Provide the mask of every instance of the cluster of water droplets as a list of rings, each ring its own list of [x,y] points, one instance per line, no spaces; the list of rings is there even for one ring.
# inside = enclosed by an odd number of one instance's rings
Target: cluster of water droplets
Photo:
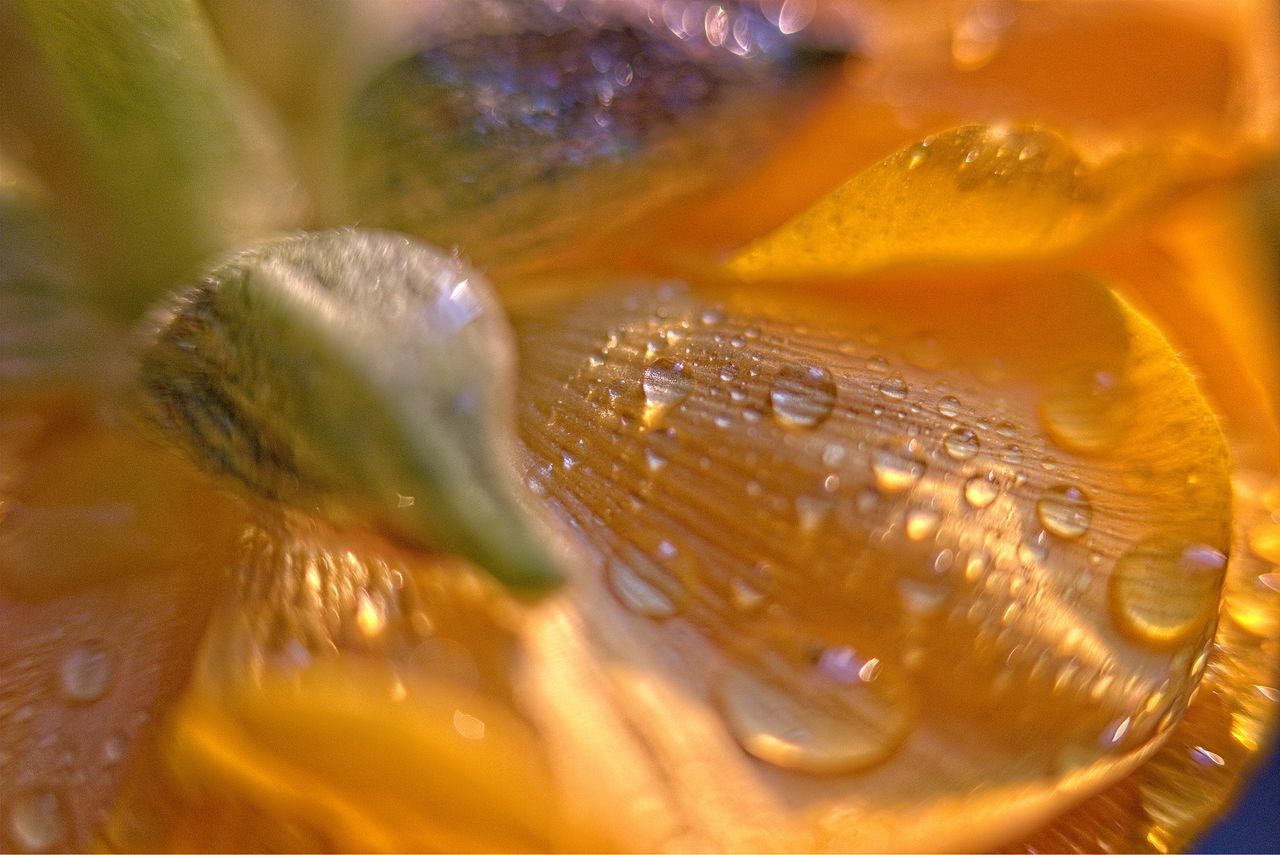
[[[1050,769],[1066,772],[1102,755],[1132,750],[1176,719],[1195,680],[1194,653],[1206,643],[1225,559],[1215,547],[1173,541],[1124,545],[1108,506],[1093,495],[1089,468],[1069,464],[1081,449],[1096,453],[1119,441],[1133,415],[1130,391],[1108,371],[1089,371],[1015,401],[998,360],[972,376],[951,366],[944,342],[921,331],[891,349],[872,325],[838,336],[795,322],[740,315],[728,306],[701,300],[677,284],[580,305],[578,312],[517,322],[527,351],[523,432],[531,450],[530,485],[602,556],[602,570],[621,605],[655,621],[682,618],[740,653],[741,664],[713,688],[727,725],[750,754],[778,766],[819,773],[856,771],[889,757],[935,700],[977,705],[968,714],[991,713],[1007,728],[1061,741]],[[832,679],[831,662],[859,662],[856,680]],[[756,659],[761,641],[780,654],[784,667]],[[1085,722],[1063,737],[1068,719]]]
[[[117,656],[104,642],[91,638],[69,642],[63,629],[48,640],[58,643],[54,647],[12,651],[18,658],[2,664],[8,685],[0,687],[0,776],[6,780],[6,797],[0,805],[0,846],[10,851],[29,852],[63,851],[75,845],[84,828],[102,820],[84,806],[92,800],[76,794],[85,789],[100,787],[120,773],[120,767],[144,720],[140,717],[120,728],[110,728],[111,714],[102,707],[119,683]]]

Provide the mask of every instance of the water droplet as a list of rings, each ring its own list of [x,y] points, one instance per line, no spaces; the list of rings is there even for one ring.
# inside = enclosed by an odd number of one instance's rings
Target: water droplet
[[[940,513],[931,508],[913,508],[906,513],[905,530],[908,539],[915,541],[921,541],[931,537],[936,533],[941,519]]]
[[[615,560],[609,564],[608,579],[612,589],[624,606],[636,613],[651,618],[667,618],[676,614],[678,609],[674,601],[664,593],[637,574],[635,570],[623,561]]]
[[[486,725],[484,721],[459,709],[454,711],[453,718],[453,726],[458,735],[467,740],[476,741],[484,739],[486,731]]]
[[[113,665],[110,654],[100,643],[90,642],[76,646],[63,659],[59,668],[59,685],[65,697],[69,700],[81,703],[90,703],[101,698],[109,686],[113,673]]]
[[[795,501],[795,508],[800,529],[803,534],[810,535],[814,533],[826,518],[830,512],[832,505],[830,499],[806,497],[798,497]]]
[[[1067,485],[1058,485],[1047,490],[1036,503],[1036,515],[1046,531],[1056,536],[1068,539],[1080,537],[1089,530],[1092,518],[1092,506],[1085,494],[1076,487]]]
[[[937,407],[939,413],[945,417],[950,418],[954,418],[959,415],[961,406],[960,402],[955,396],[945,396],[939,400]]]
[[[1263,559],[1280,565],[1280,523],[1268,522],[1263,522],[1253,525],[1248,532],[1248,541],[1251,552]]]
[[[646,403],[646,419],[651,420],[683,401],[692,392],[694,381],[684,362],[665,357],[654,360],[644,370],[642,385]]]
[[[925,466],[922,461],[904,456],[894,451],[886,449],[877,449],[871,454],[870,464],[877,486],[885,492],[899,492],[914,486],[923,476]]]
[[[357,594],[356,611],[356,624],[361,633],[368,638],[372,638],[380,634],[386,626],[386,619],[385,606],[380,600],[376,600],[365,591],[361,591]]]
[[[67,809],[61,796],[52,790],[36,789],[19,794],[10,805],[8,813],[8,827],[11,841],[19,852],[46,852],[58,850],[66,841],[69,822]]]
[[[117,732],[108,736],[102,745],[101,754],[102,762],[107,765],[114,765],[123,759],[128,745],[128,741],[124,734]]]
[[[1068,450],[1086,453],[1098,453],[1114,447],[1126,433],[1133,413],[1133,398],[1127,386],[1114,373],[1107,371],[1093,371],[1064,376],[1040,401],[1039,413],[1043,426],[1052,440]]]
[[[927,142],[922,142],[916,144],[911,148],[907,164],[908,170],[915,170],[929,159],[930,151]]]
[[[1170,543],[1146,542],[1129,551],[1118,560],[1113,570],[1108,591],[1112,617],[1126,635],[1157,647],[1173,646],[1190,640],[1203,630],[1217,610],[1219,591],[1227,561],[1223,553],[1209,546],[1197,545],[1181,549]]]
[[[824,368],[813,366],[788,365],[779,372],[769,393],[769,399],[775,417],[786,426],[801,428],[813,428],[825,420],[833,410],[837,393],[836,385],[830,373]]]
[[[765,595],[758,590],[745,580],[735,577],[730,584],[730,593],[733,604],[740,610],[746,612],[754,611],[764,604]]]
[[[999,495],[1000,489],[993,473],[974,475],[965,482],[963,491],[966,502],[975,509],[982,509],[988,507]]]
[[[950,591],[943,578],[924,580],[908,577],[898,579],[897,588],[904,607],[911,612],[922,616],[936,613],[946,600]]]
[[[740,669],[734,669],[717,686],[718,701],[732,735],[748,753],[765,762],[784,769],[812,774],[843,774],[862,770],[887,757],[896,747],[907,722],[904,710],[876,688],[880,681],[862,682],[860,678],[854,686],[839,684],[826,691],[815,690],[800,696],[782,686],[775,686]]]
[[[969,460],[976,456],[980,448],[979,440],[974,432],[966,428],[957,427],[950,430],[943,440],[944,449],[949,456],[956,460]]]
[[[893,375],[880,382],[876,387],[879,393],[894,400],[901,400],[905,399],[908,393],[908,386],[901,376]]]

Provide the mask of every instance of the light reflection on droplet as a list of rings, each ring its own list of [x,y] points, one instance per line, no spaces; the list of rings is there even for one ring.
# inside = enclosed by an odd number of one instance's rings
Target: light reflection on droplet
[[[779,372],[769,392],[769,401],[775,417],[786,426],[800,428],[814,428],[821,423],[832,413],[838,391],[830,373],[824,368],[813,366],[787,365]]]
[[[1202,631],[1217,610],[1219,592],[1226,564],[1224,554],[1210,546],[1198,545],[1182,548],[1170,543],[1154,541],[1141,544],[1128,552],[1118,560],[1112,573],[1108,591],[1112,617],[1127,635],[1156,647],[1172,646],[1190,640]]]
[[[63,694],[69,700],[81,703],[90,703],[103,696],[110,684],[114,670],[110,653],[98,642],[89,642],[78,645],[66,654],[59,667],[59,684]]]

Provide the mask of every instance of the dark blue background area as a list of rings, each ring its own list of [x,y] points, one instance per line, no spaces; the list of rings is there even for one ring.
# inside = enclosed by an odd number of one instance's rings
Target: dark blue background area
[[[1198,853],[1280,853],[1280,750],[1280,746],[1273,746],[1269,759],[1257,770],[1252,784],[1239,798],[1233,811],[1199,840],[1192,851]]]

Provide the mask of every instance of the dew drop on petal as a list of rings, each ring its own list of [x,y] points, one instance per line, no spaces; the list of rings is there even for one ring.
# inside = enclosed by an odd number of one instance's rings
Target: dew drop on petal
[[[963,492],[966,502],[975,509],[982,509],[987,507],[999,496],[999,486],[991,473],[971,476],[964,484]]]
[[[1117,561],[1110,580],[1108,592],[1112,616],[1122,631],[1137,640],[1159,647],[1171,646],[1189,640],[1202,630],[1217,610],[1218,595],[1227,561],[1223,553],[1209,546],[1197,545],[1183,548],[1157,541],[1143,543],[1129,551]]]
[[[908,538],[913,541],[922,541],[933,536],[937,532],[941,519],[940,513],[932,508],[913,508],[907,512],[905,522],[905,531]]]
[[[954,418],[959,415],[961,406],[960,402],[955,396],[945,396],[939,400],[937,407],[938,412],[945,417],[950,418]]]
[[[781,369],[769,392],[769,399],[774,416],[786,426],[800,428],[814,428],[821,423],[832,413],[838,391],[829,370],[815,366],[803,366],[791,364]]]
[[[646,418],[652,419],[672,408],[688,397],[694,386],[694,380],[684,362],[664,357],[655,360],[647,365],[644,371],[642,385],[646,403]]]
[[[1251,551],[1261,558],[1270,562],[1280,564],[1280,523],[1268,522],[1262,522],[1254,525],[1248,530],[1248,542]]]
[[[844,774],[860,771],[886,758],[894,751],[907,721],[901,706],[876,689],[877,681],[863,681],[860,676],[853,687],[838,682],[816,699],[769,683],[741,669],[733,669],[716,685],[718,701],[730,732],[745,751],[760,760],[783,769],[812,774]],[[856,712],[845,708],[837,694],[855,696]]]
[[[908,393],[908,386],[901,376],[895,375],[885,379],[876,385],[877,391],[882,395],[894,400],[901,400],[905,399]]]
[[[914,486],[923,476],[925,467],[923,462],[907,457],[890,449],[877,449],[871,455],[870,464],[877,486],[885,492],[900,492]]]
[[[966,428],[957,427],[948,432],[943,441],[944,450],[954,460],[969,460],[976,456],[980,448],[979,440],[974,432]]]
[[[110,654],[100,643],[90,642],[78,645],[68,652],[59,665],[59,686],[65,698],[77,703],[90,703],[102,697],[109,686],[113,675],[113,665]]]
[[[641,577],[631,566],[620,560],[612,560],[609,565],[608,580],[613,591],[623,605],[633,612],[649,618],[667,618],[676,614],[678,609],[674,601],[663,592]]]
[[[1134,402],[1128,386],[1112,372],[1100,370],[1063,376],[1040,401],[1039,412],[1043,427],[1053,441],[1066,449],[1082,453],[1098,453],[1111,449],[1123,438],[1132,420]]]
[[[10,840],[17,852],[45,852],[56,851],[67,840],[69,821],[67,808],[61,795],[52,790],[40,788],[24,792],[15,797],[8,809],[7,823]]]
[[[1056,536],[1068,539],[1080,537],[1089,530],[1092,520],[1092,505],[1083,492],[1074,486],[1058,485],[1045,491],[1036,504],[1037,517],[1045,530]]]

